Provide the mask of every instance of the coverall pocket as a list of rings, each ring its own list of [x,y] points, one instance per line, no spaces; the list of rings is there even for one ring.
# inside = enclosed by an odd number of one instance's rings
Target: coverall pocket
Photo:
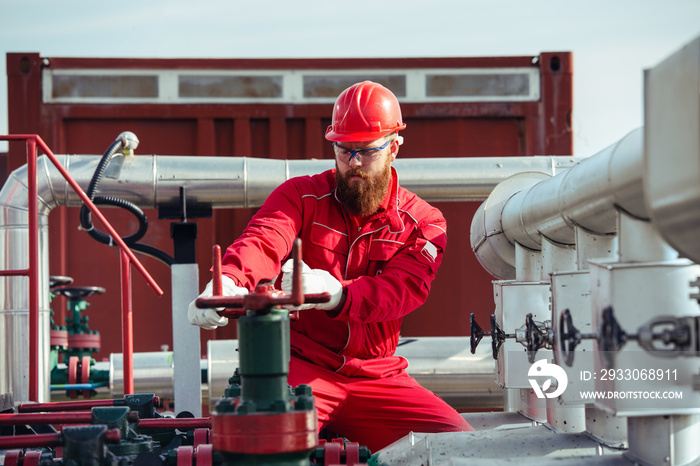
[[[322,263],[329,264],[334,270],[343,270],[347,261],[349,247],[347,234],[318,223],[314,223],[311,228],[309,241],[310,243],[304,256],[309,264],[318,259],[318,263]]]

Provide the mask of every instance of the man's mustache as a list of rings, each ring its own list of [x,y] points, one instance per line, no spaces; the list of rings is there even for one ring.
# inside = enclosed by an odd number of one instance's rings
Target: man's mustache
[[[358,176],[366,180],[366,179],[370,178],[368,174],[361,170],[356,168],[357,169],[351,169],[347,171],[344,175],[344,179],[348,179],[353,176]]]

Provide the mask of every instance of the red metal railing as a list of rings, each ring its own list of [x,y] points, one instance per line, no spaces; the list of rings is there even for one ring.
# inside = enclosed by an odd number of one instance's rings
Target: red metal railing
[[[28,216],[28,238],[29,260],[27,269],[0,271],[0,276],[29,276],[29,282],[29,395],[29,401],[38,401],[39,361],[39,288],[38,226],[37,148],[41,149],[55,167],[114,240],[120,249],[121,255],[122,342],[124,381],[124,394],[132,394],[134,390],[132,353],[133,352],[132,303],[130,265],[134,265],[158,296],[164,293],[155,281],[99,210],[61,164],[50,149],[38,135],[0,135],[0,140],[15,141],[25,141],[27,150]]]

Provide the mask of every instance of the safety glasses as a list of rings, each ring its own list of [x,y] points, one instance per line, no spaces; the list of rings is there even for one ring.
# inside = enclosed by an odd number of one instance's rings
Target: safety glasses
[[[341,146],[336,142],[332,143],[336,157],[349,164],[352,160],[354,158],[362,163],[371,163],[377,158],[382,150],[389,146],[393,139],[390,139],[382,145],[378,147],[353,150]]]

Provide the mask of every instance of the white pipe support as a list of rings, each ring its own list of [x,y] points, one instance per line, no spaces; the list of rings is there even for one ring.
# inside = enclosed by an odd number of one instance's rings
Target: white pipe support
[[[700,415],[659,416],[633,417],[627,418],[629,441],[629,449],[624,456],[630,461],[636,464],[681,465],[694,465],[700,463],[700,449],[698,449],[697,440],[700,436]]]
[[[542,264],[540,281],[550,281],[550,275],[557,272],[576,270],[576,248],[572,245],[563,245],[551,242],[547,238],[543,238],[542,243],[541,256]]]
[[[593,259],[612,258],[617,257],[618,251],[618,237],[610,235],[594,235],[578,227],[575,228],[576,246],[576,262],[578,270],[589,270],[589,260]]]

